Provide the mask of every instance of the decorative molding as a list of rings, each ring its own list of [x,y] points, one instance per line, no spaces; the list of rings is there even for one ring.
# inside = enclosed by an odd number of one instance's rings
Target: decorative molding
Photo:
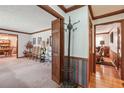
[[[101,33],[96,33],[96,35],[98,35],[109,34],[109,32],[105,32]]]
[[[83,60],[81,59],[85,60],[88,60],[88,58],[84,58],[80,57],[70,56],[71,59]],[[68,58],[68,56],[63,56],[66,58]]]
[[[58,5],[58,7],[62,9],[65,13],[67,13],[67,9],[63,6],[65,5]]]
[[[82,7],[86,5],[75,5],[68,8],[65,8],[64,5],[58,5],[58,7],[59,7],[66,13],[73,11]]]
[[[57,12],[47,5],[37,5],[38,7],[44,10],[57,18],[64,19],[64,17]]]
[[[0,30],[2,30],[12,32],[25,34],[31,34],[27,32],[16,31],[18,30],[13,30],[2,28],[0,28]]]
[[[113,23],[122,23],[120,22],[124,21],[124,19],[120,19],[120,20],[111,21],[102,23],[96,24],[93,26],[104,25],[105,25]]]
[[[93,20],[99,19],[102,18],[111,16],[119,14],[124,13],[124,9],[122,9],[108,13],[97,16],[94,16],[93,12],[92,7],[91,5],[88,5],[89,11]]]
[[[29,34],[36,34],[42,32],[44,32],[52,30],[51,28],[46,28],[48,29],[44,29],[39,31],[37,31]]]
[[[0,28],[0,30],[4,30],[5,31],[18,33],[26,34],[30,35],[38,33],[48,31],[52,29],[50,28],[49,28],[38,31],[30,33],[17,31],[16,30],[12,30],[8,29]],[[16,34],[8,34],[9,35],[15,35],[16,37]],[[8,33],[0,33],[2,34],[6,34]]]
[[[94,19],[93,13],[91,5],[88,5],[88,8],[91,15],[91,18]]]
[[[120,10],[115,11],[101,15],[97,16],[94,16],[94,19],[97,19],[107,17],[119,14],[124,13],[124,9],[120,9]]]

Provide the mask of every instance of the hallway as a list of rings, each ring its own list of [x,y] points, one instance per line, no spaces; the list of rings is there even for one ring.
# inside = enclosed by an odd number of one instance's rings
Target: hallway
[[[121,84],[124,83],[124,81],[120,80],[119,77],[118,73],[117,72],[114,68],[115,67],[103,65],[98,65],[97,63],[96,68],[96,77],[95,75],[91,77],[91,81],[90,86],[92,88],[123,88],[124,86]]]
[[[42,87],[47,88],[53,88],[57,87],[57,84],[50,78],[52,78],[51,75],[51,63],[47,62],[48,63],[42,63],[38,62],[25,58],[21,58],[17,59],[13,57],[14,58],[0,58],[0,88],[44,88]]]

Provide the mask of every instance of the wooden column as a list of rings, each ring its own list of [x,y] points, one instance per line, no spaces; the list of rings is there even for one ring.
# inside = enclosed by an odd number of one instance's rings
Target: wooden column
[[[121,53],[122,57],[121,66],[121,79],[124,80],[124,21],[122,21],[121,28],[122,29],[121,32]]]

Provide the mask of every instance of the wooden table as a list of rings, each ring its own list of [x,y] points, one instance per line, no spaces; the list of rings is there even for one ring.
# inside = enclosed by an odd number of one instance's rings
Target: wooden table
[[[13,50],[10,48],[0,48],[0,53],[2,53],[6,56],[10,56],[9,55],[11,56],[11,53],[9,53]]]

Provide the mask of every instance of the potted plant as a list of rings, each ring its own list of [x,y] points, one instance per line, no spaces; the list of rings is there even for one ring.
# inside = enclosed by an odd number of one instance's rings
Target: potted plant
[[[26,43],[26,49],[29,51],[27,52],[31,52],[31,50],[33,47],[33,45],[31,41],[28,41],[27,45]]]

